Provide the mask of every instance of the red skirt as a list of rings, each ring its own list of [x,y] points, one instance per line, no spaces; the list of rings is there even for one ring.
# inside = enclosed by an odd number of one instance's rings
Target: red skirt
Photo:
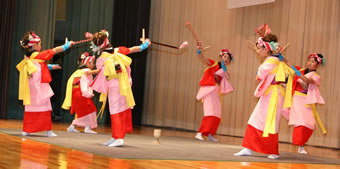
[[[132,127],[132,120],[131,109],[128,109],[124,111],[116,114],[112,114],[111,117],[112,136],[112,138],[119,139],[124,139],[126,133],[128,133],[132,132],[133,128]]]
[[[308,128],[304,126],[296,126],[298,127],[294,127],[293,132],[293,144],[301,146],[304,146],[307,141],[308,141],[311,136],[313,132],[313,130]]]
[[[248,124],[244,138],[242,146],[252,150],[256,152],[267,154],[274,154],[279,155],[278,150],[278,133],[274,134],[269,134],[269,136],[267,137],[263,137],[263,132],[259,130]]]
[[[95,105],[91,98],[89,98],[83,97],[81,92],[80,87],[78,87],[72,89],[72,98],[71,109],[70,113],[73,114],[75,111],[78,119],[79,118],[87,115],[93,112],[97,112],[96,106]]]
[[[220,122],[220,118],[219,118],[215,116],[204,116],[202,120],[200,128],[198,132],[204,134],[202,135],[208,136],[208,134],[215,135],[216,132],[218,128]]]
[[[52,129],[51,115],[51,111],[45,111],[43,112],[24,112],[23,131],[29,133],[44,131],[48,131]]]

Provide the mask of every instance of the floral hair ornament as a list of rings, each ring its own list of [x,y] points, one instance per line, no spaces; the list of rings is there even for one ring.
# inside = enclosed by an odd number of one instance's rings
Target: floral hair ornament
[[[104,41],[101,45],[97,46],[92,42],[92,44],[90,48],[91,48],[93,52],[98,54],[98,55],[100,54],[100,50],[105,48],[109,43],[108,36],[109,38],[109,33],[104,29],[100,31],[104,33],[107,35],[107,36]]]
[[[94,60],[95,58],[95,56],[92,56],[88,54],[90,53],[86,52],[81,55],[82,63],[84,65],[85,65],[90,62]]]
[[[314,58],[317,62],[318,64],[322,64],[323,67],[325,63],[325,59],[320,57],[317,53],[313,53],[307,57],[309,58],[307,59]]]
[[[227,49],[221,49],[220,53],[218,54],[221,56],[223,56],[225,54],[229,54],[231,62],[233,60],[233,56],[231,51]]]
[[[279,49],[279,43],[277,42],[273,42],[275,41],[269,42],[263,41],[262,37],[259,37],[257,43],[258,46],[266,48],[270,51],[274,51],[278,49]]]
[[[271,33],[272,31],[268,24],[264,24],[262,25],[255,30],[256,33],[261,37],[263,37]]]
[[[41,41],[40,37],[33,32],[29,34],[29,38],[28,39],[29,41],[27,45],[26,44],[25,46],[23,41],[20,41],[21,46],[25,48],[27,48],[31,47],[35,44],[39,43]]]

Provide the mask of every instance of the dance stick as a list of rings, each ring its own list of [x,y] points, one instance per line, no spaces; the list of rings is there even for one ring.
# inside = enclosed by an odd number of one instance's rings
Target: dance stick
[[[145,41],[145,29],[143,27],[142,32],[142,38],[140,38],[140,40],[143,44]]]
[[[75,40],[74,45],[87,42],[91,41],[93,39],[85,39],[83,40],[76,41]]]
[[[182,43],[179,47],[163,43],[152,41],[150,42],[157,45],[159,45],[172,48],[176,49],[180,49],[184,48],[188,46],[188,42],[186,41]],[[140,38],[140,40],[143,44],[145,41],[145,30],[143,27],[142,32],[142,38]]]
[[[188,46],[188,42],[186,41],[183,42],[179,47],[171,45],[158,42],[152,41],[153,44],[159,45],[172,48],[178,49],[182,49]]]
[[[178,49],[180,48],[172,45],[170,45],[158,42],[152,41],[153,44],[159,45],[172,48]]]
[[[188,22],[190,21],[186,22],[187,29],[188,28],[191,32],[194,37],[194,38],[196,42],[198,47],[199,46],[201,48],[202,48],[202,44],[196,33],[193,28],[190,22]]]
[[[187,29],[188,27],[194,37],[195,41],[196,39],[197,47],[198,45],[200,49],[203,50],[210,48],[210,46],[202,47],[202,43],[198,37],[192,26],[190,22],[188,22],[190,21],[186,22]]]
[[[247,40],[248,46],[250,45],[251,46],[251,50],[252,48],[256,53],[257,48],[255,44],[249,40]]]
[[[282,53],[287,49],[287,46],[288,48],[290,44],[288,43],[282,48],[281,48],[279,52]]]

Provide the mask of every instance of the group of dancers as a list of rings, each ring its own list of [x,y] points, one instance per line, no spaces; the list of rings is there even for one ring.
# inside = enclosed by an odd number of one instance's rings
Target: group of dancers
[[[267,158],[274,159],[279,159],[278,132],[281,115],[290,121],[288,124],[294,126],[292,138],[293,138],[292,144],[298,145],[298,153],[307,154],[304,146],[309,139],[313,132],[318,122],[323,134],[326,134],[326,130],[319,117],[316,108],[316,104],[326,104],[320,93],[319,89],[320,81],[320,75],[316,73],[320,65],[324,65],[325,61],[324,56],[318,53],[313,53],[309,55],[307,59],[306,68],[292,65],[281,54],[282,49],[279,44],[277,36],[271,33],[271,29],[266,24],[259,27],[256,31],[259,35],[255,48],[256,53],[264,61],[258,68],[256,77],[258,84],[254,94],[259,99],[249,119],[242,145],[244,147],[240,152],[233,154],[236,156],[251,156],[253,151],[261,153],[268,154]],[[233,60],[232,52],[227,49],[222,49],[220,53],[220,62],[205,58],[199,46],[197,53],[202,61],[210,67],[204,69],[204,74],[200,82],[200,88],[196,98],[203,101],[204,116],[200,128],[195,137],[197,140],[204,140],[203,135],[208,136],[208,141],[218,141],[213,137],[221,120],[221,106],[220,95],[233,91],[233,88],[228,81],[230,78],[230,73],[227,69],[227,65]]]
[[[140,46],[114,48],[109,41],[109,35],[107,31],[103,30],[92,34],[90,38],[92,42],[92,51],[100,55],[96,60],[95,56],[86,52],[80,55],[78,69],[72,74],[67,83],[65,99],[62,108],[69,110],[71,114],[76,113],[75,118],[72,123],[66,130],[70,132],[80,132],[74,127],[85,127],[84,132],[96,134],[92,129],[97,127],[97,110],[91,98],[94,96],[93,91],[94,90],[101,94],[100,99],[103,104],[102,111],[104,108],[108,97],[112,131],[112,138],[103,144],[109,146],[115,147],[124,145],[124,140],[125,134],[132,131],[132,125],[131,110],[135,104],[131,88],[132,83],[130,66],[132,59],[125,55],[146,50],[150,46],[151,42],[148,38]],[[33,32],[27,32],[21,41],[21,45],[25,53],[24,59],[16,66],[20,73],[19,86],[19,100],[22,100],[25,107],[22,136],[27,136],[34,132],[47,131],[47,137],[53,137],[58,136],[52,131],[51,114],[52,109],[50,99],[54,94],[49,84],[51,77],[48,67],[45,61],[52,59],[55,54],[65,51],[76,43],[72,41],[67,41],[64,45],[51,49],[41,51],[41,38]],[[91,75],[97,74],[95,80]]]
[[[320,76],[316,72],[320,65],[323,65],[325,60],[322,54],[313,53],[308,56],[306,68],[291,65],[281,54],[282,50],[278,42],[278,38],[273,34],[268,26],[262,26],[257,30],[259,37],[256,43],[256,53],[265,61],[258,67],[256,79],[259,83],[254,93],[259,100],[249,119],[242,146],[245,147],[234,156],[250,156],[253,151],[268,154],[269,159],[279,159],[278,139],[279,124],[281,115],[289,120],[289,124],[294,126],[292,143],[299,146],[298,153],[307,154],[304,147],[314,130],[317,122],[325,134],[326,132],[318,116],[315,104],[325,104],[318,88],[320,84]],[[132,59],[126,55],[147,49],[152,42],[148,39],[138,46],[114,48],[109,41],[109,35],[107,31],[103,30],[90,35],[92,51],[100,56],[96,59],[94,55],[86,52],[80,55],[78,69],[72,74],[67,83],[65,99],[62,108],[69,110],[71,114],[76,114],[72,124],[67,128],[67,132],[79,132],[75,127],[85,127],[84,132],[93,134],[97,133],[91,129],[97,128],[97,110],[92,100],[94,90],[100,94],[100,100],[103,104],[99,114],[103,112],[108,97],[112,131],[112,138],[103,144],[107,146],[115,147],[124,145],[125,134],[132,131],[131,110],[135,104],[131,88],[132,83],[130,66]],[[20,73],[19,92],[19,99],[23,101],[25,107],[22,136],[27,136],[34,132],[47,131],[47,137],[57,136],[51,129],[51,107],[50,98],[54,93],[49,84],[51,77],[49,71],[54,66],[48,66],[45,61],[52,59],[53,55],[65,51],[74,45],[74,41],[68,41],[64,45],[51,49],[41,51],[41,39],[33,32],[27,32],[21,41],[21,45],[25,53],[24,59],[16,66]],[[220,123],[222,110],[221,99],[221,94],[227,94],[234,90],[229,82],[231,74],[227,67],[233,59],[233,53],[227,49],[222,49],[219,54],[220,61],[215,61],[204,56],[204,52],[201,44],[197,42],[197,55],[208,67],[204,70],[204,74],[199,84],[200,88],[195,99],[203,101],[204,116],[199,130],[194,137],[199,140],[204,140],[203,136],[207,136],[209,141],[218,141],[214,137]],[[96,75],[94,80],[92,75]]]

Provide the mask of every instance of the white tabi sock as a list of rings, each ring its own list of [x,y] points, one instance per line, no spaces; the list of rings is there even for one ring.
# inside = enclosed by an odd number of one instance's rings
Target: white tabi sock
[[[51,130],[50,129],[47,133],[47,136],[50,137],[56,137],[57,135]]]
[[[197,133],[195,137],[197,139],[203,141],[204,140],[202,136],[202,133]]]
[[[112,147],[119,147],[124,145],[124,140],[122,139],[117,139],[111,144],[107,146]]]
[[[112,138],[111,139],[104,143],[102,144],[106,146],[107,146],[113,143],[115,140],[116,139]]]
[[[71,124],[67,129],[68,132],[72,132],[79,133],[79,131],[75,129],[75,126]]]
[[[217,142],[218,140],[214,138],[210,133],[208,136],[208,141]]]
[[[232,155],[237,156],[251,156],[252,154],[252,150],[251,150],[247,148],[244,148],[239,152]]]
[[[91,130],[89,126],[86,126],[84,130],[85,133],[96,134],[98,133],[96,132],[92,130]]]

